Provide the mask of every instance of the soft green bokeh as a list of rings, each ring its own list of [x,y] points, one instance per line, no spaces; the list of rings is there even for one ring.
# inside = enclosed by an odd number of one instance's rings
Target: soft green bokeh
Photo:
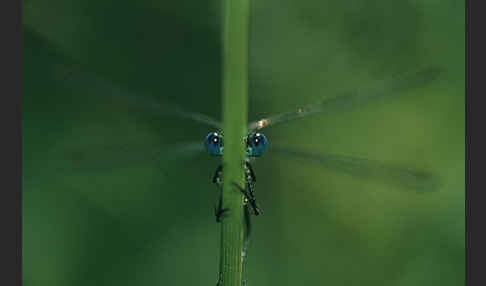
[[[254,119],[297,108],[325,97],[371,85],[374,81],[422,66],[441,66],[445,70],[439,81],[389,100],[289,122],[264,130],[270,144],[268,154],[254,163],[257,178],[256,191],[263,214],[253,219],[254,229],[244,275],[250,285],[464,285],[464,59],[464,3],[460,1],[386,1],[382,0],[322,1],[252,1],[250,49],[249,119]],[[219,160],[202,153],[192,156],[167,153],[172,145],[201,140],[212,128],[152,110],[135,109],[120,94],[144,94],[158,102],[175,104],[220,119],[221,59],[219,1],[51,1],[23,0],[23,87],[23,278],[25,286],[42,285],[216,285],[220,228],[214,221],[213,210],[217,192],[210,180]],[[314,163],[270,151],[274,142],[316,152],[352,155],[430,172],[440,180],[440,189],[430,193],[406,192],[395,184],[353,177]]]

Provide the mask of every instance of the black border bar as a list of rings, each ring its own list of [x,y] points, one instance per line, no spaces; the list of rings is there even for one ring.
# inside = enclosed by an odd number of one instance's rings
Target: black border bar
[[[1,186],[0,213],[0,223],[1,229],[0,236],[2,240],[0,253],[4,262],[1,267],[0,285],[21,285],[21,176],[21,1],[15,0],[0,1],[0,31],[3,38],[0,45],[2,49],[0,65],[2,69],[1,77],[0,116],[1,139],[2,145],[0,159],[3,166],[0,177]]]

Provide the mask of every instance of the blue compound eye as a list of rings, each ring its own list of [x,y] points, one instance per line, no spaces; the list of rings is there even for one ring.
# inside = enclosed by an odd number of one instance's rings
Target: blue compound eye
[[[207,152],[211,155],[222,155],[223,153],[223,144],[222,135],[216,132],[211,132],[206,136],[205,141],[205,145]]]
[[[261,133],[256,133],[254,134],[249,136],[247,142],[248,152],[250,156],[260,156],[263,154],[267,147],[267,140],[265,136]]]

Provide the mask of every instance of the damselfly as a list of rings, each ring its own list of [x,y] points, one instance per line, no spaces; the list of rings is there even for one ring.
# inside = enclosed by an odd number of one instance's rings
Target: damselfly
[[[247,123],[248,134],[242,139],[246,144],[246,154],[245,173],[246,183],[245,188],[240,190],[244,193],[245,233],[244,257],[251,229],[250,217],[252,210],[255,215],[259,215],[261,210],[257,202],[255,191],[256,176],[251,165],[255,159],[263,156],[267,153],[277,153],[296,156],[310,162],[315,162],[327,168],[353,176],[381,180],[403,189],[421,192],[435,190],[437,186],[437,181],[435,177],[427,172],[359,157],[328,153],[326,154],[311,151],[295,146],[285,146],[277,139],[264,135],[263,131],[280,124],[311,116],[323,115],[346,108],[351,107],[358,109],[366,104],[394,98],[413,88],[425,85],[438,77],[440,70],[435,68],[427,68],[381,81],[370,88],[331,97],[326,97],[319,102],[297,108],[292,111],[267,117]],[[140,158],[136,153],[135,157],[129,154],[139,151],[129,146],[121,156],[114,157],[116,161],[133,158],[137,160],[161,160],[168,161],[175,158],[180,161],[186,156],[191,156],[206,151],[211,155],[221,156],[224,151],[224,135],[221,122],[209,116],[200,113],[188,111],[176,105],[163,103],[158,99],[137,93],[131,93],[91,74],[81,72],[70,79],[77,81],[81,80],[83,86],[88,86],[95,89],[102,88],[96,93],[105,95],[117,104],[125,104],[136,109],[149,110],[156,114],[160,114],[170,118],[176,117],[205,125],[211,128],[194,141],[178,143],[175,139],[172,146],[160,146],[160,150],[149,158]],[[223,168],[218,166],[210,179],[220,187]],[[225,210],[222,206],[219,193],[215,209],[216,220],[220,221]],[[77,86],[70,81],[69,86]],[[178,121],[170,121],[171,125]],[[171,141],[173,136],[167,136]],[[88,154],[91,159],[94,154]],[[261,203],[263,211],[265,205]],[[306,136],[313,137],[312,133]],[[101,141],[99,136],[96,140]],[[176,184],[185,183],[180,181]]]
[[[371,88],[363,89],[333,97],[327,97],[319,102],[303,106],[292,111],[266,117],[249,123],[247,127],[248,133],[244,139],[246,146],[246,155],[245,170],[246,186],[241,190],[245,197],[245,215],[248,235],[250,224],[250,213],[248,208],[252,208],[255,215],[260,214],[260,209],[256,201],[255,188],[256,177],[251,164],[253,159],[263,156],[266,150],[299,157],[309,161],[317,162],[327,167],[353,176],[373,178],[383,180],[405,189],[419,191],[433,191],[437,186],[437,182],[434,177],[426,172],[403,167],[358,157],[333,154],[322,154],[304,150],[294,146],[284,146],[265,136],[262,130],[276,125],[312,115],[322,114],[348,107],[358,108],[366,104],[395,97],[407,90],[425,85],[438,77],[441,69],[435,68],[424,68],[413,72],[402,74],[380,82]],[[105,81],[87,74],[83,76],[77,75],[77,79],[83,78],[89,80],[87,84],[104,87],[109,96],[118,102],[123,101],[136,108],[149,109],[161,114],[183,118],[214,128],[204,139],[186,143],[176,143],[171,147],[165,147],[163,154],[158,154],[167,158],[195,154],[206,150],[210,155],[221,156],[224,151],[224,140],[221,123],[212,117],[196,112],[190,112],[180,107],[170,104],[162,103],[153,98],[137,94],[131,94]],[[221,187],[221,179],[223,168],[219,164],[212,178],[212,182]],[[216,220],[220,221],[222,215],[226,210],[222,208],[220,197],[215,209]]]
[[[433,80],[439,73],[439,69],[429,68],[401,76],[386,83],[378,88],[366,91],[359,91],[319,102],[299,108],[295,111],[280,114],[248,123],[248,135],[244,138],[246,145],[246,155],[245,174],[247,190],[245,190],[245,196],[252,207],[256,216],[260,213],[256,203],[253,187],[256,178],[250,163],[251,159],[262,156],[266,149],[268,144],[266,136],[259,131],[266,127],[315,114],[329,111],[335,108],[368,103],[370,101],[392,96],[406,89],[415,87]],[[358,168],[362,170],[381,170],[383,175],[391,179],[395,179],[401,183],[407,184],[407,187],[424,190],[433,188],[432,178],[422,172],[386,165],[360,158],[328,155],[322,156],[294,148],[282,148],[277,147],[275,151],[288,153],[327,163],[333,162],[338,168],[351,170]],[[223,137],[221,131],[215,131],[208,134],[205,140],[205,146],[208,153],[212,155],[222,155],[224,150]],[[192,119],[217,127],[222,126],[214,120],[193,113]],[[214,183],[219,184],[222,170],[221,164],[217,169],[213,179]]]
[[[295,110],[267,117],[248,123],[247,130],[247,135],[244,139],[246,146],[246,158],[245,169],[246,187],[243,191],[247,202],[251,207],[255,215],[259,214],[260,210],[257,204],[254,188],[256,177],[251,165],[252,160],[263,155],[267,149],[271,152],[277,152],[297,156],[306,160],[314,161],[335,170],[355,176],[373,177],[399,186],[406,189],[418,191],[430,191],[437,187],[436,181],[432,175],[425,172],[363,158],[350,156],[331,154],[321,154],[301,149],[294,146],[284,146],[267,137],[262,133],[263,129],[287,122],[313,115],[328,113],[348,107],[358,108],[370,103],[395,97],[408,90],[422,86],[436,79],[440,73],[440,69],[433,67],[428,67],[412,72],[402,74],[380,82],[372,87],[324,99],[318,102],[300,107]],[[195,112],[191,112],[173,104],[162,103],[153,98],[137,94],[131,94],[103,80],[88,74],[78,75],[76,79],[82,78],[92,85],[108,87],[107,97],[112,96],[117,102],[124,101],[129,105],[138,108],[148,109],[169,116],[173,116],[186,119],[203,124],[214,129],[204,139],[191,142],[179,143],[174,142],[173,147],[166,147],[164,154],[167,158],[195,154],[206,150],[210,155],[221,156],[224,151],[224,141],[221,122],[209,116]],[[212,182],[221,185],[222,166],[219,164],[212,178]],[[221,210],[219,201],[215,217],[220,220]]]
[[[392,96],[406,89],[417,87],[434,79],[438,76],[439,70],[435,68],[427,68],[420,71],[402,75],[381,85],[377,88],[365,91],[359,91],[308,105],[293,111],[272,116],[251,122],[247,126],[248,132],[245,138],[246,150],[245,172],[246,188],[242,188],[234,184],[245,196],[244,204],[246,232],[246,241],[248,238],[251,225],[249,207],[253,209],[254,215],[260,215],[260,210],[256,201],[254,186],[256,179],[251,163],[252,159],[263,155],[269,144],[267,137],[260,131],[264,128],[281,123],[347,106],[364,104],[370,101]],[[310,160],[316,160],[342,170],[350,172],[356,171],[374,173],[378,171],[383,176],[407,187],[423,191],[435,189],[433,177],[423,172],[383,164],[362,158],[328,155],[324,156],[295,148],[286,148],[278,147],[273,150],[300,156]],[[211,155],[222,156],[224,151],[224,140],[221,130],[209,132],[204,141],[207,152]],[[219,128],[222,125],[215,120],[199,114],[183,112],[179,110],[180,115],[188,116],[197,121]],[[223,167],[219,164],[212,180],[221,189]],[[222,207],[221,194],[215,211],[216,221],[220,221],[222,216],[228,209]]]

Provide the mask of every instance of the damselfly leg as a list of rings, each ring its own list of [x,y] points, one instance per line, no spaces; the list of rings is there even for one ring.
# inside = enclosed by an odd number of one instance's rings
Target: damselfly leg
[[[245,208],[249,202],[253,210],[255,215],[259,215],[260,211],[257,204],[254,189],[254,185],[256,178],[250,163],[247,160],[245,163],[245,180],[246,188],[243,188],[237,184],[233,182],[233,186],[239,190],[243,194],[245,198]],[[219,165],[216,170],[212,180],[218,187],[219,192],[220,191],[218,204],[215,208],[216,221],[220,223],[221,219],[228,210],[227,208],[222,208],[222,176],[223,166]]]
[[[227,208],[222,209],[222,180],[221,182],[222,174],[222,170],[223,166],[219,165],[216,170],[212,180],[212,182],[216,184],[218,188],[219,194],[219,199],[217,205],[214,210],[215,215],[216,219],[216,222],[220,222],[224,215],[229,209]]]

